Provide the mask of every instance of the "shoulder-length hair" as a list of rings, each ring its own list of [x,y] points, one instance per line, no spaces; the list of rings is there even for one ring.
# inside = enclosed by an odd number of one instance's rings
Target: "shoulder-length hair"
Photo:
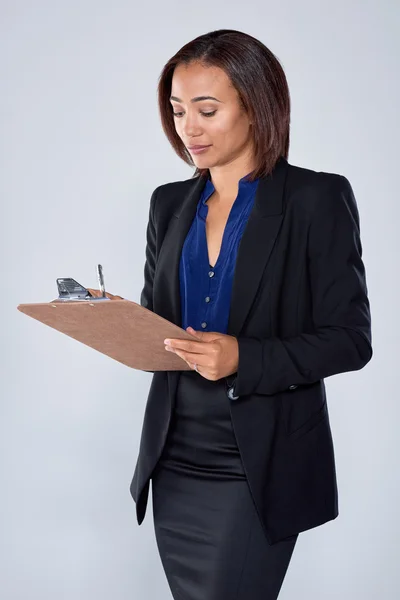
[[[290,119],[290,96],[286,77],[279,61],[267,47],[254,37],[236,30],[220,29],[200,36],[184,45],[165,65],[160,76],[158,86],[158,104],[163,129],[170,143],[178,156],[188,164],[194,166],[191,155],[176,132],[172,107],[170,100],[173,73],[178,64],[188,64],[196,61],[208,66],[217,66],[225,71],[237,91],[242,108],[248,112],[251,121],[256,165],[255,169],[249,177],[249,181],[270,174],[280,156],[288,159]],[[208,175],[208,169],[196,169],[192,177]]]

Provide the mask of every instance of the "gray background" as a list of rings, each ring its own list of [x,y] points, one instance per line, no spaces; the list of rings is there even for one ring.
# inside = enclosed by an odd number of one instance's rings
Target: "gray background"
[[[160,184],[190,177],[194,171],[174,155],[161,129],[156,104],[156,87],[163,64],[188,40],[213,29],[234,28],[256,36],[279,57],[287,75],[292,99],[290,163],[345,175],[352,183],[360,211],[362,239],[373,321],[373,359],[363,371],[339,375],[326,381],[336,451],[341,513],[337,520],[300,535],[280,599],[398,599],[399,476],[397,463],[399,414],[397,301],[398,297],[398,197],[396,193],[399,86],[399,6],[396,0],[320,2],[308,0],[280,3],[203,0],[197,3],[135,3],[121,0],[1,1],[0,6],[1,90],[0,183],[1,213],[1,396],[0,595],[3,600],[171,599],[155,542],[150,498],[145,522],[138,528],[129,488],[138,450],[141,426],[151,375],[129,369],[16,311],[18,303],[49,301],[56,296],[55,278],[71,276],[90,287],[97,287],[95,264],[103,263],[107,290],[138,302],[143,280],[145,233],[151,191]]]

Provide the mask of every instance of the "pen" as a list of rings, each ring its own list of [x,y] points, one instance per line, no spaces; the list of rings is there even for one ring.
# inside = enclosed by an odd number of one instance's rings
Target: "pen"
[[[97,275],[99,284],[99,288],[102,293],[102,297],[106,297],[105,289],[103,272],[101,264],[98,264],[97,269]]]

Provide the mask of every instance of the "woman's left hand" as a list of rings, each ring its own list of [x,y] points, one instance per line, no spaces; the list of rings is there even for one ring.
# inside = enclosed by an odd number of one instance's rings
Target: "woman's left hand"
[[[189,366],[194,369],[194,364],[198,365],[196,370],[205,378],[214,381],[230,375],[236,372],[238,368],[238,343],[236,337],[215,332],[196,331],[189,326],[186,330],[200,341],[196,341],[177,339],[170,339],[168,338],[164,340],[166,350],[175,352],[179,356],[188,363]]]

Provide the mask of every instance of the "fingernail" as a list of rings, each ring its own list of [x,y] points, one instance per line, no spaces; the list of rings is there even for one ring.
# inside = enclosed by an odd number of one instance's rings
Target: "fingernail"
[[[169,339],[165,339],[164,341],[164,345],[165,344],[169,345],[171,342],[171,340]]]

